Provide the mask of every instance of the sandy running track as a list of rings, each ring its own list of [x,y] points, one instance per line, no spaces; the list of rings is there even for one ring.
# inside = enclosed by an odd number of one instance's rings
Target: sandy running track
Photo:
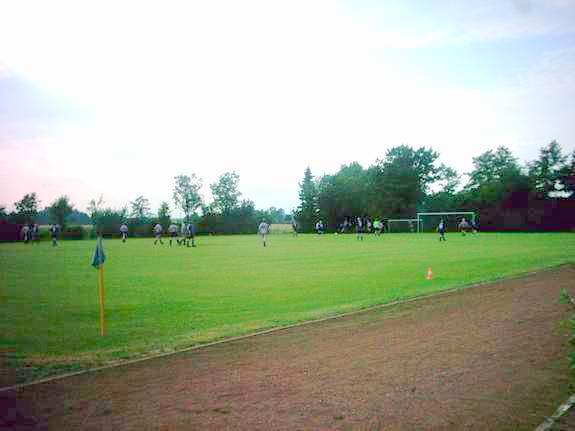
[[[499,282],[438,297],[304,326],[121,367],[0,393],[0,429],[76,429],[97,430],[128,429],[241,429],[245,430],[296,429],[472,429],[477,430],[532,429],[565,398],[569,376],[567,357],[568,333],[559,323],[569,316],[569,306],[557,303],[562,287],[575,295],[575,267],[563,267],[522,278]]]

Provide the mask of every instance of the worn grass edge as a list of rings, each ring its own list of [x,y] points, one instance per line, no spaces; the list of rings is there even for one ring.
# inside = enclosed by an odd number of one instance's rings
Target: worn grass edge
[[[551,416],[545,418],[541,424],[534,431],[551,431],[559,419],[569,411],[575,404],[575,394],[570,396],[567,400],[560,405]],[[572,296],[567,293],[568,298],[570,303],[575,307],[575,301]]]
[[[553,265],[533,268],[513,274],[496,276],[477,282],[466,283],[458,286],[452,286],[435,292],[405,297],[401,299],[383,303],[360,307],[352,311],[330,315],[333,311],[326,311],[327,316],[314,319],[300,321],[290,324],[277,326],[237,336],[227,337],[178,349],[162,353],[145,355],[132,359],[120,360],[114,363],[80,370],[68,373],[58,374],[39,379],[8,386],[0,387],[0,392],[19,390],[24,388],[80,375],[129,365],[141,362],[206,348],[220,344],[234,342],[253,337],[265,335],[306,325],[310,325],[372,311],[450,294],[469,289],[481,287],[501,281],[523,278],[539,273],[557,270],[563,267],[575,267],[575,261],[567,260]]]

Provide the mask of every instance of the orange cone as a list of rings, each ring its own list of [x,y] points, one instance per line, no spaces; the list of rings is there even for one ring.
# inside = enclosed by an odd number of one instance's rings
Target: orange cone
[[[428,280],[432,280],[433,276],[432,269],[433,268],[429,267],[427,273],[426,279]]]

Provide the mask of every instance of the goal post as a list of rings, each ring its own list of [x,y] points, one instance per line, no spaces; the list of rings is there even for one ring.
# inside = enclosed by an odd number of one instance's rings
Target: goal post
[[[411,233],[419,232],[418,222],[419,223],[418,219],[410,219],[404,218],[406,219],[387,219],[387,232],[391,233],[398,232],[406,232]]]
[[[474,225],[476,221],[476,213],[473,211],[450,211],[446,212],[427,212],[417,213],[417,220],[418,232],[430,232],[436,229],[440,221],[443,219],[448,231],[457,231],[459,223],[462,218],[467,218]]]

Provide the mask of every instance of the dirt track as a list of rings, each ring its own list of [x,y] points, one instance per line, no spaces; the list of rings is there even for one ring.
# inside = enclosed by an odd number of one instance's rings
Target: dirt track
[[[15,429],[167,429],[290,429],[499,429],[533,429],[563,401],[568,381],[567,345],[568,333],[559,323],[569,315],[569,307],[558,303],[561,287],[575,294],[575,267],[565,267],[522,278],[483,286],[443,296],[214,346],[186,353],[29,387],[16,392],[0,392],[1,413],[0,424]]]

